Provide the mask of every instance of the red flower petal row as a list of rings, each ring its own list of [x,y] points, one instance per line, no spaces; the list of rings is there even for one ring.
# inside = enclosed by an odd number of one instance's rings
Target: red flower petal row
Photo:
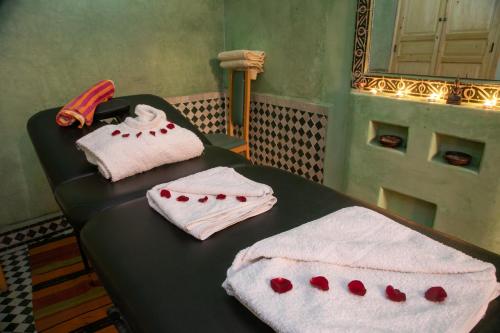
[[[162,189],[160,192],[160,196],[169,199],[171,196],[170,190]],[[181,202],[185,202],[189,201],[189,197],[182,195],[181,195],[176,198],[177,201]],[[240,201],[241,202],[246,202],[247,198],[244,196],[236,196],[236,200]],[[224,194],[218,194],[216,197],[217,200],[222,200],[226,199],[226,195]],[[199,198],[197,202],[204,203],[208,201],[208,196],[204,196],[206,197]]]
[[[271,279],[270,283],[271,287],[276,293],[284,293],[290,291],[293,287],[292,282],[285,278],[281,277]],[[443,302],[447,296],[446,291],[441,286],[436,286],[428,289],[425,294],[426,299],[433,302]],[[386,286],[386,295],[389,300],[396,302],[402,302],[406,301],[406,294],[395,288],[391,285]],[[360,296],[364,296],[367,290],[362,282],[358,280],[354,280],[348,283],[348,288],[351,293]],[[329,281],[323,276],[317,276],[310,279],[311,286],[324,291],[329,291]]]
[[[173,129],[175,128],[175,124],[173,123],[169,123],[165,126],[169,129]],[[111,135],[114,136],[121,134],[121,131],[117,129],[112,132]],[[165,134],[168,132],[167,129],[163,128],[159,129],[160,133]],[[149,134],[153,136],[156,136],[156,132],[152,130],[148,132],[150,133]],[[126,134],[122,134],[122,137],[125,138],[129,137],[131,135],[128,133],[124,133]],[[135,134],[138,139],[142,134],[142,132],[139,132]]]

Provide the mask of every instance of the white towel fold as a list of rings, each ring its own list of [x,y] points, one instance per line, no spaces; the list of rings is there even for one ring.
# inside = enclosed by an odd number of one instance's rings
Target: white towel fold
[[[224,61],[220,63],[221,68],[230,69],[244,70],[248,68],[253,69],[259,72],[263,72],[263,64],[258,62],[247,60],[234,60],[230,61]]]
[[[225,51],[218,54],[218,60],[222,61],[239,60],[247,60],[258,61],[262,63],[264,62],[265,56],[265,52],[261,51],[245,50],[234,50],[230,51]]]
[[[235,70],[242,71],[248,70],[251,80],[255,80],[258,74],[263,72],[263,68],[265,57],[265,53],[262,51],[240,50],[234,50],[232,51],[227,51],[219,53],[218,58],[221,62],[220,61],[220,66],[225,69],[231,69]]]
[[[278,201],[273,195],[272,188],[264,184],[255,182],[241,175],[231,168],[225,167],[217,167],[170,182],[158,185],[149,190],[147,194],[149,205],[173,224],[198,239],[204,240],[214,233],[246,219],[268,211]],[[189,201],[178,201],[181,196],[187,197]],[[225,199],[216,199],[219,194],[225,195]],[[162,190],[167,190],[169,195],[162,196]],[[206,199],[201,203],[199,199]]]
[[[135,109],[136,118],[129,117],[123,122],[117,125],[106,125],[79,139],[76,144],[85,154],[88,161],[93,164],[97,165],[99,172],[106,178],[110,178],[113,182],[151,169],[160,165],[177,162],[193,158],[201,155],[204,149],[202,142],[194,133],[168,121],[164,112],[148,105],[137,105]]]
[[[376,212],[360,207],[351,207],[339,211],[281,234],[260,241],[238,253],[228,272],[223,287],[262,320],[279,332],[467,332],[472,329],[485,313],[489,302],[500,294],[500,286],[497,282],[493,265],[475,259],[399,224]],[[430,302],[424,296],[425,291],[432,286],[442,286],[448,295],[443,303]],[[292,282],[293,289],[283,294],[277,294],[270,287],[270,280],[276,277],[284,277]],[[388,300],[384,292],[387,284],[406,293],[406,301],[399,303]],[[311,287],[309,283],[310,277],[323,275],[329,280],[330,290],[324,291]],[[349,293],[347,286],[351,280],[361,280],[368,291],[363,297]]]

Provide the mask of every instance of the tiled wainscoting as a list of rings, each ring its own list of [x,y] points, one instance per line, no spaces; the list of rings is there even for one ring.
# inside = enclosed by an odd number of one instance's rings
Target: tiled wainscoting
[[[275,166],[320,183],[323,181],[323,167],[325,148],[328,107],[273,96],[258,94],[252,94],[250,116],[250,134],[251,159],[254,164]],[[177,108],[201,130],[206,133],[225,132],[227,97],[219,93],[208,93],[204,94],[166,98],[167,100]]]

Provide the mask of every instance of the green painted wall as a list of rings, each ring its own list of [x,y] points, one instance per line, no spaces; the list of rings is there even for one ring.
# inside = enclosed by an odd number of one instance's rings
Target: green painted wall
[[[56,209],[24,129],[27,118],[37,110],[63,103],[88,85],[103,77],[111,77],[116,81],[118,94],[149,92],[169,97],[220,89],[220,70],[213,58],[220,49],[260,49],[267,52],[265,71],[253,84],[252,91],[325,104],[330,106],[325,165],[325,184],[372,203],[380,203],[381,186],[391,190],[389,208],[427,221],[435,214],[434,227],[499,253],[500,173],[497,167],[500,163],[500,114],[471,109],[351,94],[350,83],[356,1],[318,0],[313,2],[269,0],[171,1],[119,1],[38,3],[26,1],[0,1],[0,76],[8,79],[0,91],[0,138],[6,143],[0,153],[0,179],[4,189],[1,200],[11,203],[0,214],[0,222],[5,224],[40,215]],[[428,160],[433,134],[437,132],[485,142],[483,161],[478,174]],[[409,126],[409,142],[405,155],[367,144],[368,123],[371,120]]]
[[[469,108],[398,100],[392,98],[378,97],[354,93],[353,98],[353,115],[352,138],[349,147],[350,152],[347,177],[347,193],[366,201],[380,204],[380,189],[386,188],[436,205],[435,228],[496,252],[500,252],[500,169],[500,113]],[[477,173],[431,160],[432,155],[434,133],[438,133],[484,143],[484,150],[480,167]],[[408,127],[408,138],[406,154],[369,144],[369,121],[376,121]],[[405,215],[426,216],[429,221],[427,206],[413,202],[408,205],[394,200],[392,204],[395,211]]]
[[[312,102],[325,104],[330,106],[328,132],[328,141],[325,165],[325,183],[340,189],[343,185],[346,141],[350,114],[349,98],[356,1],[324,0],[309,1],[295,0],[284,1],[276,0],[225,0],[225,46],[227,50],[242,48],[264,50],[266,54],[264,73],[259,75],[258,79],[252,83],[252,91],[307,100]]]
[[[221,72],[214,58],[224,46],[223,0],[186,1],[182,0],[92,0],[68,1],[0,0],[0,76],[2,80],[0,92],[0,140],[3,144],[0,154],[0,179],[1,187],[0,200],[4,205],[0,212],[0,227],[57,210],[50,191],[29,140],[25,128],[27,119],[38,110],[63,104],[88,86],[103,78],[109,78],[115,81],[117,95],[151,93],[167,97],[220,90]]]
[[[500,163],[500,114],[444,105],[440,106],[378,97],[352,95],[350,85],[356,1],[331,0],[308,2],[296,0],[287,1],[225,0],[225,41],[227,50],[243,48],[265,50],[267,55],[264,73],[253,83],[252,91],[301,99],[330,106],[325,167],[325,184],[374,204],[384,204],[380,197],[381,187],[386,187],[386,207],[423,223],[433,223],[434,227],[494,251],[500,252],[500,188],[498,182],[500,172],[497,167]],[[435,131],[455,136],[485,141],[486,145],[481,168],[479,174],[428,161],[432,135]],[[405,155],[367,144],[368,123],[373,120],[408,126],[410,141]]]

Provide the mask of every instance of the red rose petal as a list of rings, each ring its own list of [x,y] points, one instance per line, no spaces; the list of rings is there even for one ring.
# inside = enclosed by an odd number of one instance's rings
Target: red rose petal
[[[142,134],[142,132],[138,132],[136,135],[137,138],[141,136]]]
[[[150,134],[154,136],[156,135],[155,131],[149,131]]]
[[[402,302],[406,301],[406,294],[402,292],[398,289],[394,289],[391,285],[389,285],[386,287],[386,291],[387,299],[388,297],[391,301],[398,302]]]
[[[327,279],[325,277],[321,276],[317,276],[310,279],[310,284],[318,289],[326,291],[329,290],[329,283]]]
[[[171,194],[169,190],[163,189],[160,191],[160,195],[161,197],[170,198],[171,196]]]
[[[200,198],[197,200],[201,203],[204,203],[208,201],[208,197],[206,196],[202,198]]]
[[[218,194],[216,197],[216,199],[220,200],[224,200],[226,197],[226,195],[224,194]]]
[[[169,129],[174,129],[175,127],[176,126],[172,123],[170,123],[165,126]]]
[[[162,134],[166,134],[167,133],[167,129],[161,128],[160,131]]]
[[[245,196],[237,196],[236,199],[241,202],[246,202],[247,200]]]
[[[120,130],[115,130],[110,134],[113,136],[115,136],[121,133]]]
[[[270,281],[271,287],[274,291],[281,294],[287,292],[293,288],[292,282],[284,278],[278,277],[279,278],[274,278]]]
[[[425,298],[430,301],[435,302],[442,302],[446,299],[447,295],[446,291],[440,286],[436,286],[429,288],[425,293]]]
[[[366,290],[362,282],[358,280],[352,280],[348,285],[350,292],[356,295],[363,296],[366,294]]]
[[[126,138],[130,136],[130,134],[126,133],[127,134],[122,134],[122,137]]]
[[[189,197],[182,195],[180,196],[178,196],[176,200],[180,202],[187,202],[189,199]]]

